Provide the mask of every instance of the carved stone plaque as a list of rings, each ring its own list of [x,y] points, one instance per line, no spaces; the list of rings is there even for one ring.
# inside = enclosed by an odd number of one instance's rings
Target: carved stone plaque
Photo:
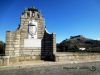
[[[32,38],[37,39],[37,22],[34,20],[30,20],[28,26],[28,28],[29,38]]]

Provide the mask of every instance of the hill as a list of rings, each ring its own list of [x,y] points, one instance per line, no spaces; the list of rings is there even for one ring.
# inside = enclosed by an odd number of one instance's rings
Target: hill
[[[87,38],[81,35],[76,35],[78,36],[71,36],[70,39],[66,39],[61,42],[62,43],[57,44],[57,51],[62,52],[66,52],[69,51],[67,52],[71,51],[75,51],[73,52],[77,51],[81,51],[92,52],[100,52],[100,41],[99,40],[95,40]]]

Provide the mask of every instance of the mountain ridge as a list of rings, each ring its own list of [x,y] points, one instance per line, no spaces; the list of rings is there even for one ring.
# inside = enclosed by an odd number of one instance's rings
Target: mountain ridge
[[[79,35],[75,36],[70,36],[70,39],[66,39],[64,40],[58,44],[57,45],[57,51],[63,52],[66,51],[64,52],[71,51],[79,51],[80,48],[83,48],[87,51],[91,51],[95,52],[96,51],[100,51],[99,49],[100,47],[100,40],[96,40],[84,37],[83,35]],[[97,47],[98,49],[99,50],[96,49]]]

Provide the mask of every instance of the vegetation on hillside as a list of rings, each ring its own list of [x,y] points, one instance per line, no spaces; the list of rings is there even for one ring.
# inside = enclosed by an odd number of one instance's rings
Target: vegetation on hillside
[[[63,40],[62,42],[57,44],[57,51],[60,52],[100,52],[100,41],[99,40],[95,40],[83,37],[82,35],[77,35],[79,36],[71,36],[70,39]],[[83,48],[85,50],[80,50],[80,48]]]

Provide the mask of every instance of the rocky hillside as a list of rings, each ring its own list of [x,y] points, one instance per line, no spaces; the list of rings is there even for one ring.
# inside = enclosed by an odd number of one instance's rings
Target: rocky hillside
[[[61,43],[57,44],[57,51],[63,52],[72,51],[82,51],[85,50],[83,51],[92,52],[90,51],[95,52],[99,52],[100,50],[100,41],[99,40],[95,40],[87,38],[81,35],[77,35],[79,36],[71,36],[70,39],[63,40]]]

